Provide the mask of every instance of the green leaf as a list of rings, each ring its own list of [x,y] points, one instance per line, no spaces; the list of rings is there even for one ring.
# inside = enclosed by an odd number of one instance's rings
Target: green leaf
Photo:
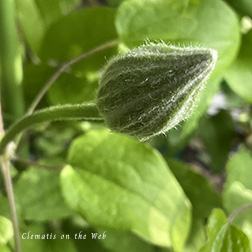
[[[161,39],[167,41],[198,44],[202,46],[216,49],[219,54],[219,59],[216,66],[216,72],[218,72],[232,62],[238,50],[240,37],[238,21],[235,14],[224,2],[217,0],[205,0],[189,1],[188,7],[182,12],[178,12],[177,5],[182,2],[161,0],[156,1],[142,0],[127,0],[119,7],[116,19],[116,25],[117,31],[120,37],[121,41],[129,45],[138,41],[142,41],[147,38],[154,40]]]
[[[6,244],[13,236],[13,231],[12,222],[8,219],[2,216],[0,216],[0,243]]]
[[[205,245],[199,252],[249,252],[251,251],[248,238],[242,231],[234,226],[229,226],[225,215],[223,211],[219,209],[215,209],[212,213],[209,219],[207,227],[208,241]]]
[[[79,252],[83,251],[94,252],[98,252],[96,251],[103,252],[109,252],[102,246],[101,242],[104,239],[98,240],[100,239],[92,239],[92,234],[90,233],[94,233],[98,232],[96,231],[90,227],[88,227],[87,223],[83,220],[81,216],[77,215],[72,217],[72,218],[67,220],[62,223],[62,232],[70,235],[70,237],[74,239],[74,243],[78,251]],[[101,233],[102,233],[106,230],[102,229],[100,229]],[[106,239],[111,239],[107,235]],[[84,240],[85,236],[86,234],[86,240],[85,238]]]
[[[35,2],[37,5],[39,9],[41,15],[43,19],[46,26],[47,27],[58,19],[63,16],[63,12],[62,14],[60,3],[59,0],[35,0]]]
[[[211,168],[213,172],[219,172],[223,170],[228,157],[228,155],[232,148],[233,140],[235,133],[234,123],[232,118],[228,111],[221,110],[218,114],[210,117],[204,117],[200,123],[199,135],[203,142],[205,146],[206,150],[210,155],[211,159]]]
[[[24,1],[22,0],[18,0],[16,1],[17,9],[17,13],[27,42],[33,52],[37,53],[40,47],[45,33],[46,27],[44,21],[37,5],[36,6],[36,1],[32,0],[28,0]]]
[[[64,233],[60,232],[57,230],[51,230],[47,228],[45,228],[45,225],[39,224],[34,224],[34,223],[31,225],[22,227],[21,230],[21,234],[22,238],[21,240],[22,250],[24,251],[49,252],[77,252],[77,250],[73,242],[74,237],[70,237],[70,239],[61,239],[61,235],[65,235],[69,233]],[[40,235],[40,239],[36,239],[34,235]],[[46,238],[41,238],[44,236]]]
[[[115,9],[109,8],[84,8],[60,19],[51,26],[50,27],[47,32],[39,55],[44,61],[53,60],[57,62],[66,61],[107,42],[117,38],[116,32],[114,26]],[[80,62],[74,66],[74,70],[79,69],[82,73],[86,70],[92,71],[96,71],[100,69],[106,61],[105,57],[111,56],[115,52],[114,48],[109,50],[103,51],[91,56],[87,59]],[[74,82],[73,87],[74,89]]]
[[[65,204],[60,192],[59,182],[58,178],[59,172],[57,171],[51,171],[40,169],[34,167],[30,167],[29,169],[22,173],[22,174],[15,186],[15,195],[18,202],[21,206],[22,210],[23,218],[27,220],[46,221],[44,220],[57,219],[62,218],[71,215],[71,211],[69,209]]]
[[[170,168],[176,177],[186,194],[192,204],[193,208],[193,215],[194,219],[203,219],[208,217],[213,208],[221,207],[221,202],[220,197],[209,181],[194,169],[190,166],[186,164],[172,159],[168,159],[167,161]]]
[[[163,246],[173,246],[175,250],[182,250],[187,236],[190,223],[190,204],[176,180],[160,155],[147,145],[136,141],[123,135],[110,133],[106,131],[91,131],[83,136],[76,139],[71,146],[68,157],[68,164],[63,170],[61,174],[61,184],[64,196],[68,203],[74,210],[82,215],[87,222],[94,226],[100,226],[134,232],[152,243]]]
[[[3,252],[11,252],[11,251],[4,243],[3,245],[0,241],[0,251]]]
[[[50,101],[52,105],[63,104],[77,104],[81,103],[95,100],[96,92],[98,85],[98,76],[95,74],[90,78],[86,75],[75,73],[69,74],[65,73],[57,80],[49,91],[48,96]]]
[[[109,6],[116,7],[120,5],[124,0],[106,0],[106,1]]]
[[[224,75],[225,78],[227,82],[234,92],[240,96],[245,100],[251,103],[252,103],[252,59],[251,55],[252,33],[252,29],[250,32],[243,36],[241,49],[240,50],[238,57],[236,60],[227,71]]]
[[[240,1],[234,0],[226,0],[226,2],[228,2],[232,7],[236,9],[236,11],[237,11],[244,15],[248,15],[248,16],[252,17],[252,1],[250,0],[238,0]]]
[[[53,84],[48,93],[48,100],[52,105],[65,104],[73,104],[86,102],[91,101],[95,99],[95,94],[98,84],[98,77],[96,73],[83,74],[81,71],[75,71],[70,73],[68,72],[63,73]],[[27,107],[30,105],[34,98],[41,89],[52,75],[57,69],[43,63],[38,65],[26,65],[24,68],[24,79],[23,84],[25,92],[25,101]],[[47,99],[45,99],[39,104],[42,106],[46,106]]]
[[[42,63],[38,65],[26,64],[24,67],[24,76],[22,84],[23,86],[25,98],[26,107],[30,106],[31,102],[35,99],[34,98],[48,80],[50,76],[54,73],[55,69],[44,63]],[[41,103],[39,104],[45,105],[46,103],[46,99],[43,99]]]
[[[67,14],[75,8],[81,2],[78,0],[68,0],[67,2],[64,0],[27,0],[25,1],[19,0],[16,1],[17,7],[17,11],[18,15],[25,37],[25,39],[31,48],[33,52],[37,54],[43,41],[45,33],[50,25],[62,17],[63,17],[63,14]],[[36,27],[36,29],[33,28]]]
[[[68,14],[69,13],[75,9],[79,6],[81,5],[81,0],[59,0],[62,11],[64,14]]]
[[[252,190],[251,178],[252,176],[252,168],[251,170],[252,164],[252,155],[250,151],[245,149],[241,149],[241,150],[232,156],[228,162],[226,168],[228,176],[228,177],[224,185],[224,189],[230,187],[233,182],[237,181],[241,183],[248,189]]]
[[[250,190],[244,187],[241,183],[236,181],[232,183],[230,187],[226,188],[225,189],[223,193],[223,203],[226,210],[229,214],[230,214],[241,207],[251,203],[252,201],[252,190]],[[247,235],[250,239],[250,243],[252,247],[252,211],[251,209],[247,209],[247,210],[241,213],[237,216],[235,218],[233,222],[236,225],[242,229]]]
[[[154,246],[150,244],[145,242],[135,235],[129,232],[125,231],[121,231],[109,229],[108,231],[106,228],[106,238],[104,239],[99,240],[102,245],[110,252],[118,252],[119,247],[120,248],[120,252],[149,252],[155,252]],[[102,234],[104,231],[104,229],[98,229],[98,233]]]
[[[183,251],[184,252],[192,252],[199,251],[206,242],[206,235],[204,223],[205,221],[197,219],[194,219],[192,225],[191,231],[186,243],[185,248]]]
[[[228,176],[226,181],[224,185],[223,194],[223,204],[227,212],[230,214],[239,208],[252,202],[252,190],[251,179],[252,173],[251,169],[252,165],[252,156],[250,151],[246,150],[240,150],[239,152],[232,156],[228,163],[226,168]],[[234,224],[241,228],[247,234],[250,239],[250,243],[252,247],[252,210],[248,209],[237,216],[234,220]]]

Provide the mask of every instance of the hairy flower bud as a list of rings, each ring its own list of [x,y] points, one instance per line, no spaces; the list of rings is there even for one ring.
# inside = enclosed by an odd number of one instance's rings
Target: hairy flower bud
[[[190,116],[197,99],[199,93],[214,67],[217,59],[217,52],[212,49],[199,48],[191,47],[183,48],[167,45],[163,43],[155,44],[151,43],[139,47],[121,56],[116,57],[109,61],[102,74],[97,100],[97,105],[101,115],[103,116],[108,127],[115,131],[135,136],[141,140],[145,140],[153,136],[165,132]]]

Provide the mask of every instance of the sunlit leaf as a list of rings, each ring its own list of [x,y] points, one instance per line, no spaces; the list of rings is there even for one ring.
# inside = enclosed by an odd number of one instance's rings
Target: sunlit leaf
[[[207,224],[208,241],[204,247],[199,252],[251,252],[248,237],[239,229],[234,226],[230,226],[227,222],[226,216],[223,211],[219,209],[215,209],[209,218],[208,225]]]
[[[83,136],[76,139],[70,148],[68,159],[69,164],[63,170],[61,174],[61,184],[64,196],[68,203],[72,208],[83,216],[86,221],[92,225],[131,231],[158,245],[167,246],[171,246],[180,251],[184,245],[190,223],[190,205],[181,188],[160,155],[147,145],[141,144],[134,140],[125,136],[117,134],[112,134],[106,131],[91,131]]]

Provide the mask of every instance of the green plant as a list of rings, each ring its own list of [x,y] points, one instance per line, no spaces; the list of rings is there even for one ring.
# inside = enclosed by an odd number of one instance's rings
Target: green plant
[[[252,31],[250,26],[240,29],[244,19],[252,23],[249,9],[251,4],[244,0],[238,7],[234,1],[206,0],[192,1],[140,0],[107,1],[106,7],[82,8],[80,0],[66,0],[7,1],[0,1],[0,74],[1,92],[0,125],[0,146],[2,177],[0,184],[0,251],[104,251],[196,252],[221,251],[251,251],[252,241],[252,192],[250,177],[252,163],[251,76],[252,63],[251,52]],[[217,93],[226,100],[224,105],[210,106],[212,98]],[[145,141],[149,143],[139,143],[136,139]]]

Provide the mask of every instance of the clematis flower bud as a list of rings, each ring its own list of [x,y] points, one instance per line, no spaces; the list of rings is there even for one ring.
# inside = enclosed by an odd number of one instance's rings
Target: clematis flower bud
[[[110,60],[103,71],[97,96],[97,106],[107,125],[111,129],[117,132],[125,133],[136,137],[140,140],[145,140],[153,136],[164,133],[176,125],[190,116],[196,103],[199,93],[214,67],[217,60],[217,54],[216,50],[212,49],[192,47],[183,48],[167,45],[163,43],[155,44],[150,42],[149,44],[141,46],[121,56],[116,57]]]

